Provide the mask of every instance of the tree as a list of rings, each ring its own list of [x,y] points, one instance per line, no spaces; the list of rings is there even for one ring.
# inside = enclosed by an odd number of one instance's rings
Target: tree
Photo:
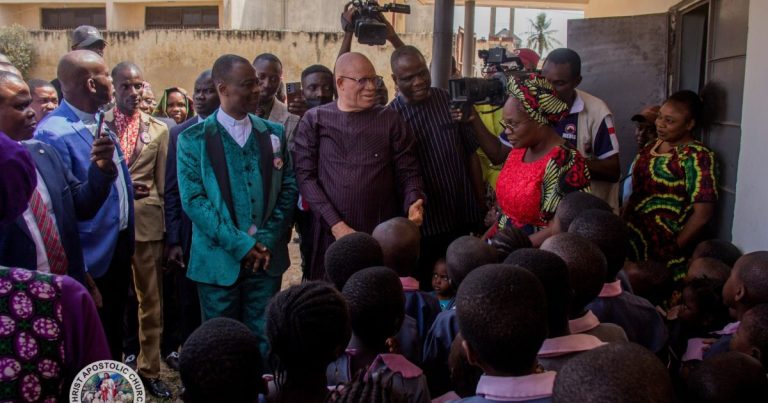
[[[542,12],[536,16],[535,21],[530,19],[531,31],[525,33],[529,35],[527,39],[527,46],[536,50],[541,56],[544,52],[555,48],[555,45],[562,45],[558,40],[553,37],[554,33],[559,32],[556,30],[550,30],[551,23],[551,19],[548,20],[546,14]]]
[[[35,53],[35,48],[26,29],[19,25],[14,24],[10,26],[0,27],[0,53],[5,54],[13,65],[20,70],[24,76],[30,71],[34,64],[36,56]]]

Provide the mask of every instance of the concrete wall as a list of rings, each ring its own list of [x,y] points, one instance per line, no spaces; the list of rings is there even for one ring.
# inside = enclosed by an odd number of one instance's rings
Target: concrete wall
[[[0,5],[0,25],[18,24],[31,29],[41,29],[42,18],[41,13],[41,8],[72,8],[95,7],[105,7],[105,1],[99,0],[84,0],[76,2],[63,1],[59,0],[42,3],[15,1],[13,2],[9,1],[4,4]]]
[[[251,60],[259,53],[268,52],[276,54],[284,63],[284,82],[299,81],[302,69],[312,64],[320,63],[332,68],[341,44],[342,35],[338,33],[320,33],[264,31],[180,30],[152,30],[148,31],[112,32],[105,33],[105,38],[110,45],[106,48],[105,57],[109,67],[121,61],[133,61],[143,68],[146,80],[151,82],[154,88],[164,88],[172,86],[181,86],[191,91],[194,80],[200,72],[211,67],[217,56],[228,53],[234,53]],[[39,59],[29,78],[51,79],[55,77],[58,60],[68,49],[66,31],[33,31],[31,35],[38,51]],[[380,75],[384,76],[391,95],[395,92],[390,76],[389,57],[393,50],[391,46],[370,46],[356,45],[352,48],[369,56]],[[405,34],[401,36],[407,44],[412,44],[422,50],[429,61],[431,57],[432,37],[427,34]]]
[[[666,13],[670,7],[680,2],[682,0],[590,0],[584,11],[585,18],[592,18],[622,16],[642,15],[647,14]]]
[[[765,73],[768,69],[768,51],[764,43],[768,33],[768,26],[764,22],[768,16],[768,2],[756,0],[750,1],[745,82],[743,98],[741,143],[736,191],[733,232],[733,241],[746,252],[768,249],[768,215],[765,208],[768,197],[768,180],[765,175],[765,150],[768,150],[768,138],[765,134],[768,123],[768,115],[766,115],[764,98],[768,90],[768,82],[765,78]]]
[[[347,0],[254,0],[242,2],[242,0],[231,0],[231,6],[233,10],[242,10],[241,14],[236,11],[232,16],[232,29],[239,29],[280,30],[313,32],[336,32],[340,30],[340,15]],[[422,4],[416,1],[408,1],[412,11],[410,15],[405,16],[405,32],[412,33],[432,32],[433,6]],[[384,4],[385,0],[378,3]]]
[[[43,3],[20,0],[3,0],[0,6],[0,24],[4,25],[18,23],[30,29],[41,29],[41,8],[96,7],[105,7],[107,16],[107,29],[112,31],[141,30],[145,29],[145,8],[154,6],[173,7],[218,5],[220,29],[265,30],[279,30],[313,32],[338,32],[340,28],[340,15],[347,0],[183,0],[179,1],[123,0],[81,0],[76,3],[63,0],[55,0]],[[417,33],[432,32],[434,6],[414,1],[409,1],[412,11],[410,15],[400,15],[395,25],[398,32]],[[398,0],[400,4],[405,0]]]

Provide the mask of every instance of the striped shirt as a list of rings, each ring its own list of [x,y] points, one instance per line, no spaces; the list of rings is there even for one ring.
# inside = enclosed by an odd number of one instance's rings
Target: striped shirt
[[[450,97],[448,91],[438,88],[431,88],[429,97],[423,102],[416,104],[409,104],[400,95],[388,105],[400,114],[413,131],[417,139],[418,152],[427,199],[425,205],[424,222],[422,226],[422,235],[427,236],[442,234],[458,230],[481,219],[481,213],[472,189],[468,168],[468,157],[479,148],[476,140],[468,125],[458,124],[452,120],[450,110]]]

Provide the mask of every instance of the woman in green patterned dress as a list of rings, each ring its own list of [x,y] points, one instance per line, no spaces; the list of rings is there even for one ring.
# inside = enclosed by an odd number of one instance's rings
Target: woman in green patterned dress
[[[662,106],[656,122],[658,140],[641,150],[635,160],[633,172],[633,189],[624,215],[630,230],[630,260],[636,261],[655,260],[665,263],[673,272],[675,281],[684,276],[686,255],[700,238],[707,224],[713,215],[717,197],[715,153],[694,138],[694,134],[701,126],[704,116],[704,103],[698,95],[691,91],[680,91],[669,97]]]

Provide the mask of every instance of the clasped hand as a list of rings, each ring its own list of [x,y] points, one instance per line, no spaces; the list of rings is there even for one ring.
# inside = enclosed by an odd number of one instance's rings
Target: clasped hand
[[[251,270],[256,273],[260,270],[268,270],[271,257],[271,252],[261,243],[257,242],[248,252],[241,261],[241,270]]]

